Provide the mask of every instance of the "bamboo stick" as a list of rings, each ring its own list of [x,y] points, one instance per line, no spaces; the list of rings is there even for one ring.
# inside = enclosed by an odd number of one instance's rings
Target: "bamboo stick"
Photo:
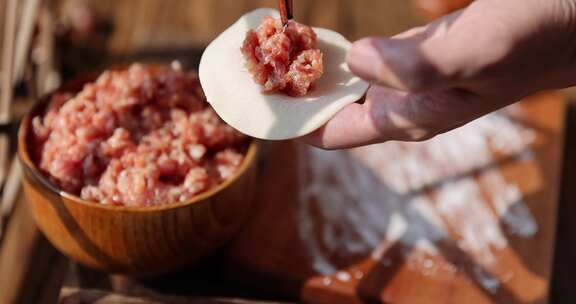
[[[11,163],[10,171],[7,178],[2,194],[0,202],[0,240],[2,237],[2,229],[4,224],[3,222],[10,216],[12,212],[20,190],[22,171],[20,163],[17,156],[14,156]]]
[[[17,11],[18,5],[17,0],[7,0],[5,12],[5,19],[3,43],[2,62],[2,77],[0,103],[0,124],[9,124],[11,119],[10,110],[10,105],[13,98],[13,87],[12,82],[14,62],[14,47],[16,31]],[[9,150],[9,139],[8,134],[4,133],[0,135],[0,186],[4,182],[6,175],[7,167],[6,169]]]
[[[16,31],[17,5],[17,0],[7,0],[5,15],[4,33],[2,59],[2,80],[0,104],[0,123],[9,123],[10,119],[10,104],[13,96],[12,85],[12,79],[14,63],[14,46]]]
[[[27,60],[30,53],[30,46],[34,32],[35,27],[41,0],[24,0],[22,15],[17,37],[15,53],[15,58],[13,78],[13,83],[20,81],[23,76]]]

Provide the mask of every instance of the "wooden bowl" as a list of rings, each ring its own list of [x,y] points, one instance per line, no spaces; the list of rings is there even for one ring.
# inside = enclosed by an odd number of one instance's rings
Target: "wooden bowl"
[[[178,203],[149,207],[131,207],[104,205],[84,200],[79,197],[58,189],[41,174],[30,156],[31,119],[42,112],[49,101],[50,95],[39,101],[21,123],[18,136],[18,152],[24,171],[23,186],[29,207],[38,226],[52,244],[64,254],[84,265],[104,271],[126,273],[142,276],[167,273],[192,264],[222,245],[237,232],[245,220],[250,209],[255,189],[256,177],[257,141],[252,141],[249,145],[246,155],[236,174],[223,183],[199,195],[185,203]],[[78,92],[84,83],[96,79],[94,74],[78,78],[62,86],[58,91],[67,92]]]

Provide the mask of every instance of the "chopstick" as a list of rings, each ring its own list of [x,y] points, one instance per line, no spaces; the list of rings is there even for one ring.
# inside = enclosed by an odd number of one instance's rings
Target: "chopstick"
[[[3,42],[2,63],[2,75],[0,103],[0,124],[10,124],[10,104],[13,98],[13,85],[12,81],[14,57],[14,46],[16,31],[17,0],[7,0],[5,10],[5,18]],[[7,159],[9,151],[9,135],[3,132],[0,136],[0,184],[3,184],[6,177],[6,171]],[[0,237],[2,232],[4,217],[3,213],[0,213]],[[0,200],[0,207],[4,209],[4,204]]]
[[[2,238],[2,233],[4,226],[4,221],[9,217],[12,212],[20,190],[22,173],[21,165],[19,161],[17,156],[14,156],[11,163],[10,171],[3,189],[2,194],[0,201],[0,241]]]
[[[2,78],[0,106],[0,123],[5,124],[10,122],[10,104],[13,97],[12,82],[14,63],[14,47],[16,32],[17,4],[17,0],[7,0],[5,14],[4,37],[3,41],[2,64]]]
[[[14,156],[11,162],[11,166],[10,168],[9,175],[4,186],[0,202],[0,216],[5,216],[11,213],[14,203],[16,200],[20,186],[20,180],[22,176],[22,172],[21,165],[19,161],[17,156]]]
[[[13,89],[16,84],[23,76],[26,65],[30,52],[30,46],[36,23],[36,18],[38,13],[41,0],[24,0],[22,14],[19,20],[19,25],[17,28],[17,15],[18,7],[17,0],[8,0],[6,3],[4,35],[4,50],[2,56],[2,79],[0,107],[0,124],[11,124],[11,105],[14,97]],[[11,162],[9,174],[6,174],[8,170],[7,165],[10,144],[9,139],[9,134],[4,133],[0,135],[0,185],[4,184],[2,194],[0,201],[0,240],[2,237],[2,232],[5,220],[11,215],[20,187],[20,182],[22,171],[18,159],[15,155]]]
[[[20,25],[17,37],[15,52],[15,63],[13,77],[13,84],[17,83],[23,76],[27,60],[30,53],[30,46],[32,39],[41,2],[41,0],[24,0]]]
[[[281,18],[282,24],[286,27],[288,23],[288,21],[293,19],[293,0],[278,0],[278,4],[280,11]]]

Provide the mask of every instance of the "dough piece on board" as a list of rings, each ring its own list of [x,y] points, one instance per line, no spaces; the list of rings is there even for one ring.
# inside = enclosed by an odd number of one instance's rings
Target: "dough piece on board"
[[[258,9],[244,15],[235,23],[216,38],[206,49],[200,61],[199,72],[200,81],[208,101],[223,120],[241,132],[260,139],[277,140],[296,138],[312,132],[320,127],[345,106],[359,100],[365,93],[370,84],[351,74],[345,60],[346,54],[351,45],[349,41],[337,32],[321,28],[313,28],[317,35],[318,47],[324,54],[324,74],[316,83],[315,88],[304,97],[291,97],[282,93],[270,94],[262,93],[262,87],[255,82],[245,65],[246,61],[240,50],[248,30],[256,28],[265,16],[279,17],[279,13],[272,9]]]

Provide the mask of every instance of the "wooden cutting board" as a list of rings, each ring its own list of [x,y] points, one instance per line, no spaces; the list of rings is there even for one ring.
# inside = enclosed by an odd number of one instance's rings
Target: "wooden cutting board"
[[[571,278],[570,246],[564,248],[563,255],[554,254],[554,245],[564,127],[564,98],[554,92],[533,97],[517,105],[424,143],[389,143],[345,151],[320,151],[295,142],[266,144],[261,163],[260,190],[252,215],[241,234],[228,247],[209,259],[194,271],[149,281],[136,281],[126,277],[95,272],[83,268],[71,267],[39,234],[20,202],[0,250],[0,299],[13,299],[15,303],[27,303],[32,299],[53,299],[60,289],[63,271],[69,271],[59,298],[62,303],[93,303],[103,298],[133,300],[222,302],[219,298],[298,299],[311,303],[350,303],[373,302],[398,303],[548,303],[552,273],[552,258],[556,257],[557,268],[567,270],[562,277]],[[571,216],[566,213],[560,236],[564,240],[571,239]],[[570,294],[565,287],[555,296],[563,303],[570,303]],[[568,286],[569,280],[555,278],[560,286]],[[42,286],[31,293],[29,286]]]
[[[401,143],[393,142],[345,151],[321,151],[293,142],[273,145],[264,161],[260,191],[256,207],[247,227],[232,245],[230,275],[237,278],[276,287],[285,293],[299,296],[308,303],[358,303],[364,301],[395,303],[546,303],[549,295],[555,231],[564,119],[564,99],[557,94],[545,93],[528,99],[519,104],[423,143]]]

